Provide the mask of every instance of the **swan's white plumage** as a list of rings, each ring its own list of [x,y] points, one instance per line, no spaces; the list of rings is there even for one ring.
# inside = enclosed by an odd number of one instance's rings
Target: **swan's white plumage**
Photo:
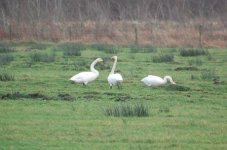
[[[123,78],[122,78],[121,74],[117,73],[113,74],[111,74],[107,77],[109,78],[107,79],[110,85],[110,86],[114,85],[118,85],[116,84],[123,82]]]
[[[75,75],[68,80],[70,80],[76,83],[82,83],[86,85],[86,84],[95,80],[99,75],[99,73],[94,67],[97,63],[103,61],[101,58],[98,58],[91,64],[90,69],[92,71],[88,72],[81,72]]]
[[[107,79],[110,86],[111,87],[114,85],[118,85],[119,87],[119,83],[120,85],[123,81],[123,79],[122,75],[118,73],[114,73],[116,67],[117,61],[117,56],[113,56],[112,59],[114,59],[114,63],[111,71]]]
[[[172,77],[170,76],[165,76],[164,79],[158,76],[150,75],[148,75],[148,76],[142,79],[141,81],[148,86],[160,86],[166,84],[169,79],[170,83],[175,84],[176,84],[172,79]]]

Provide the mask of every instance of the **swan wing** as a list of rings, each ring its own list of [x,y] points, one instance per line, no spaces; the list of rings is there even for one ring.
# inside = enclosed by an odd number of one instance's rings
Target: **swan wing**
[[[143,82],[148,86],[158,86],[164,84],[164,80],[160,77],[151,75],[148,75],[148,76],[142,79],[141,81]]]
[[[115,85],[115,84],[123,82],[123,78],[121,74],[117,73],[115,74],[110,74],[107,79],[109,83],[110,84]]]
[[[75,82],[78,83],[86,83],[90,82],[94,80],[98,77],[99,74],[92,72],[83,72],[79,73],[70,78],[70,80]]]

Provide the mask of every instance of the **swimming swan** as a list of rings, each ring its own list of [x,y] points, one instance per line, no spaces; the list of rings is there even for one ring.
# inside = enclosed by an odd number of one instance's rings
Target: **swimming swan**
[[[176,84],[172,79],[172,77],[170,76],[165,76],[163,80],[161,77],[150,75],[148,75],[148,76],[142,79],[141,81],[148,86],[160,86],[166,84],[169,79],[170,83],[175,84]]]
[[[111,89],[113,85],[117,85],[118,87],[118,89],[123,81],[122,75],[118,73],[114,73],[116,67],[117,61],[117,56],[114,56],[110,59],[114,59],[114,61],[112,69],[110,73],[109,74],[108,78],[107,79]]]
[[[103,60],[101,58],[97,58],[95,61],[94,60],[90,66],[90,70],[92,71],[88,72],[81,72],[75,75],[68,80],[70,80],[76,83],[83,83],[85,85],[89,83],[90,82],[94,81],[99,75],[99,73],[94,67],[98,62],[102,62]]]

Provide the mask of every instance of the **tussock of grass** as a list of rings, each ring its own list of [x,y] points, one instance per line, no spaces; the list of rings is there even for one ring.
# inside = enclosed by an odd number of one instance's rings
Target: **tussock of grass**
[[[167,107],[160,107],[159,112],[162,113],[169,113],[170,111],[171,110]]]
[[[131,53],[147,53],[156,52],[156,48],[148,45],[143,46],[137,45],[131,45],[130,48]]]
[[[197,66],[201,66],[202,64],[202,60],[198,59],[192,59],[188,61],[188,64],[191,66],[196,65]]]
[[[203,49],[187,49],[183,48],[181,49],[180,50],[180,55],[184,57],[196,56],[203,55],[208,55],[209,53],[207,50]]]
[[[219,79],[219,76],[217,75],[215,70],[213,69],[208,69],[201,72],[201,79],[206,80],[210,80]]]
[[[6,65],[10,63],[10,62],[14,60],[14,59],[13,55],[9,54],[1,54],[0,57],[0,65]]]
[[[59,48],[63,50],[63,55],[66,56],[81,56],[81,51],[85,49],[85,46],[83,44],[79,43],[64,43],[60,45],[59,44]]]
[[[6,53],[13,52],[16,50],[14,49],[7,44],[3,43],[0,43],[0,53]]]
[[[118,50],[118,47],[114,45],[107,44],[103,44],[99,43],[101,44],[92,44],[89,46],[93,49],[107,53],[112,54],[117,54]]]
[[[105,109],[105,114],[106,116],[123,117],[134,117],[134,116],[138,117],[142,117],[149,116],[148,109],[144,104],[139,104],[133,105],[126,104],[122,105],[119,105],[111,107]]]
[[[36,62],[44,62],[48,63],[53,62],[55,61],[55,57],[56,57],[55,53],[48,54],[37,52],[30,54],[30,58],[31,60],[30,61],[31,63]]]
[[[173,62],[174,60],[174,55],[172,54],[161,54],[157,56],[153,56],[152,62],[153,61],[155,63],[169,62]]]
[[[26,45],[30,45],[28,47],[28,49],[35,50],[44,50],[51,44],[42,43],[30,42]]]
[[[11,74],[9,74],[5,72],[1,73],[0,74],[0,81],[14,81],[14,76]]]
[[[77,61],[73,64],[74,68],[74,70],[78,71],[85,70],[85,68],[88,68],[89,66],[85,60],[80,60],[78,61]]]

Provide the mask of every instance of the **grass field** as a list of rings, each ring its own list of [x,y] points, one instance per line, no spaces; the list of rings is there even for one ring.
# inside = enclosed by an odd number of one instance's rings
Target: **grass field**
[[[74,44],[68,43],[62,44],[44,43],[0,43],[0,149],[29,149],[97,149],[101,150],[112,149],[130,150],[159,149],[196,149],[227,149],[227,69],[227,49],[184,49],[125,46],[117,47],[103,44],[89,45]],[[87,71],[92,61],[99,56],[105,61],[95,67],[101,72],[99,78],[86,86],[71,83],[68,79],[75,74],[81,71]],[[121,117],[115,117],[106,115],[105,111],[110,108],[116,108],[124,105],[131,106],[142,105],[147,108],[149,116],[139,117],[135,116]],[[110,59],[115,53],[118,57],[117,71],[121,73],[124,79],[122,90],[115,87],[110,90],[106,79],[112,66]],[[161,76],[170,75],[177,84],[153,88],[145,86],[140,80],[149,74]]]

